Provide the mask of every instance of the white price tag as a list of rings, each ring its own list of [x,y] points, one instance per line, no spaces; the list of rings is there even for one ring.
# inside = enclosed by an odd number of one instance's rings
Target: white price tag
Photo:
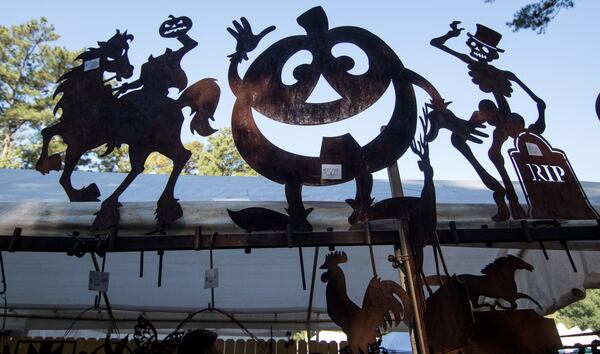
[[[107,292],[109,283],[109,272],[89,271],[89,277],[88,290],[94,291],[98,291]]]
[[[321,179],[326,180],[341,180],[342,178],[342,165],[338,164],[322,164],[321,167]]]
[[[526,142],[526,147],[529,155],[532,156],[543,156],[542,152],[538,145],[532,143]]]
[[[96,58],[84,62],[84,72],[85,72],[97,69],[100,67],[100,58]]]
[[[205,289],[212,288],[218,288],[219,284],[219,277],[218,268],[212,268],[214,269],[209,269],[205,271],[204,286]]]

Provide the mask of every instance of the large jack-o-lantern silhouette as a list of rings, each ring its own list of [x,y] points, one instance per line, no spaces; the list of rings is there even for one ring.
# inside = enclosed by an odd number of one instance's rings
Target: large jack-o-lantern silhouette
[[[279,40],[268,48],[253,61],[242,79],[238,73],[238,65],[266,34],[274,30],[273,25],[255,36],[246,18],[233,22],[235,29],[227,28],[237,41],[236,52],[230,56],[229,83],[237,99],[232,112],[232,130],[235,143],[241,155],[250,166],[264,176],[284,185],[288,202],[287,215],[262,208],[250,208],[239,211],[229,211],[234,222],[247,230],[280,230],[290,223],[295,231],[311,231],[307,216],[312,210],[304,207],[301,195],[302,185],[324,186],[342,183],[355,179],[357,184],[357,192],[354,199],[347,200],[354,210],[354,220],[366,221],[371,203],[372,173],[391,165],[408,149],[416,128],[417,109],[413,85],[420,86],[444,109],[443,100],[432,85],[417,74],[405,68],[399,58],[389,46],[374,34],[361,28],[348,26],[329,28],[327,16],[321,7],[314,7],[298,17],[297,22],[306,31],[306,35],[296,35]],[[387,125],[380,134],[364,146],[360,146],[350,134],[323,138],[319,157],[312,157],[290,153],[272,144],[258,129],[252,113],[252,109],[275,121],[295,125],[317,125],[341,121],[366,110],[384,94],[391,82],[395,97],[395,107]],[[359,75],[349,73],[356,63],[348,56],[334,56],[331,49],[339,43],[350,43],[361,49],[367,55],[369,67],[367,71]],[[282,80],[282,72],[287,60],[300,51],[309,51],[312,55],[312,63],[297,66],[292,72],[297,83],[288,86]],[[338,100],[322,103],[306,103],[321,75],[340,96]],[[333,165],[334,173],[332,178],[322,175],[324,165]]]

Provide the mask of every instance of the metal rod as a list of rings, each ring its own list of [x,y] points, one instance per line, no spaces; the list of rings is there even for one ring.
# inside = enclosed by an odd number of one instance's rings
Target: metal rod
[[[530,228],[532,242],[528,245],[523,239],[523,231],[519,228],[498,227],[482,228],[456,228],[461,246],[480,245],[490,241],[498,248],[516,248],[521,247],[507,244],[521,244],[530,249],[540,249],[538,242],[567,241],[599,241],[600,226],[585,226],[562,226],[558,228]],[[35,252],[52,252],[65,253],[73,250],[74,243],[77,243],[77,252],[85,253],[97,251],[97,238],[90,236],[79,236],[76,241],[73,237],[44,235],[28,236],[20,235],[14,251]],[[175,251],[194,250],[194,234],[184,235],[150,236],[138,235],[119,236],[114,252],[133,252],[162,250],[167,251]],[[269,248],[288,248],[286,231],[278,232],[230,233],[220,233],[214,245],[213,249],[242,249],[249,247],[256,249]],[[348,246],[365,246],[365,230],[329,231],[295,232],[291,247],[310,247],[335,245],[339,247]],[[393,245],[398,242],[397,230],[371,230],[372,245]],[[441,245],[454,245],[452,230],[439,227],[437,231]],[[8,251],[11,235],[0,235],[0,251]],[[203,242],[202,249],[208,249],[208,243]]]
[[[563,245],[565,252],[566,252],[571,265],[574,272],[578,272],[578,271],[575,264],[569,249],[567,243],[567,241],[561,241],[562,246]]]
[[[540,248],[542,251],[546,260],[549,260],[549,257],[545,247],[542,241],[539,241],[539,244]]]
[[[139,277],[142,278],[143,278],[144,270],[144,251],[141,251],[140,254],[139,272]]]
[[[13,234],[10,239],[8,247],[8,252],[14,252],[16,249],[17,244],[18,240],[21,235],[22,229],[17,227],[17,228],[14,229]]]
[[[306,283],[305,270],[303,256],[303,252],[302,247],[298,247],[300,263],[301,270],[302,286],[303,290],[307,290]]]
[[[403,229],[404,227],[402,224],[399,233],[398,231],[402,253],[406,260],[405,264],[407,285],[414,310],[415,323],[415,327],[417,334],[419,352],[422,354],[428,353],[426,335],[422,315],[421,296],[419,296],[417,292],[423,290],[416,287],[415,275],[413,269],[413,264],[412,251],[406,239],[406,234]]]
[[[319,251],[319,247],[316,247],[313,259],[313,264],[311,282],[309,297],[309,300],[307,312],[307,322],[310,324],[313,302],[314,291],[315,285],[316,275],[318,260]],[[309,326],[310,329],[310,325]]]
[[[398,267],[400,282],[401,286],[409,293],[415,313],[415,328],[418,335],[411,331],[411,347],[422,354],[430,353],[427,349],[425,335],[424,327],[421,320],[420,301],[418,301],[416,296],[412,268],[412,260],[406,239],[405,227],[407,229],[407,224],[405,220],[399,220],[398,232],[398,236],[400,243],[400,248],[396,242],[394,245],[394,252],[396,259],[406,259],[405,263],[406,274],[402,272],[402,267]],[[395,162],[387,168],[388,179],[390,186],[391,193],[393,197],[402,197],[404,196],[401,178],[397,162]],[[382,131],[386,126],[381,126]]]
[[[162,279],[163,263],[164,250],[158,250],[157,252],[159,256],[159,261],[158,280],[158,287],[161,287],[162,283]]]
[[[371,226],[369,221],[367,221],[366,226],[366,242],[368,245],[372,269],[373,277],[377,277],[377,273],[374,254],[372,245],[371,234]]]
[[[212,270],[214,265],[213,264],[213,247],[217,233],[214,233],[211,235],[210,242],[209,256],[210,262],[210,269]],[[209,309],[214,309],[215,305],[214,287],[210,287],[211,293],[211,302],[209,305]]]

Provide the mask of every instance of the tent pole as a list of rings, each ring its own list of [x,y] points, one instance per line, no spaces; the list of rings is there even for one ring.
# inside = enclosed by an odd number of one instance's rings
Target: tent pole
[[[399,226],[398,231],[399,233],[400,247],[395,246],[394,251],[396,259],[405,259],[405,266],[406,274],[402,271],[401,267],[398,268],[401,286],[408,292],[412,301],[412,305],[414,309],[416,336],[414,331],[411,331],[411,344],[413,348],[413,353],[415,348],[422,354],[428,353],[426,335],[422,316],[423,312],[422,303],[423,296],[420,296],[416,293],[420,290],[415,287],[416,283],[412,266],[413,266],[410,247],[406,239],[406,232],[407,228],[404,220],[399,220]],[[387,171],[392,197],[404,197],[401,179],[397,162],[387,168]]]

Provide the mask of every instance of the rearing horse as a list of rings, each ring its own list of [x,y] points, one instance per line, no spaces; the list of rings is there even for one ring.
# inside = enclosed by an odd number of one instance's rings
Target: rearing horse
[[[187,79],[180,65],[181,57],[198,44],[186,34],[187,30],[176,37],[184,46],[175,52],[169,49],[157,58],[150,57],[147,63],[142,66],[142,72],[139,80],[116,89],[120,94],[131,88],[143,87],[118,99],[113,93],[114,89],[104,81],[104,72],[115,72],[117,80],[131,77],[133,69],[127,58],[128,42],[133,36],[117,32],[108,42],[98,42],[99,47],[90,49],[78,57],[85,62],[61,77],[54,96],[63,93],[55,109],[63,109],[59,123],[42,131],[44,141],[41,156],[35,168],[44,174],[60,168],[60,157],[56,155],[48,156],[48,145],[53,136],[60,135],[68,146],[65,156],[65,169],[60,181],[71,201],[96,201],[100,194],[96,185],[92,184],[80,190],[73,188],[70,175],[79,159],[85,152],[104,144],[108,145],[104,156],[122,144],[128,144],[131,170],[122,183],[104,202],[93,223],[94,229],[105,229],[119,224],[118,198],[137,176],[144,171],[144,163],[151,153],[156,151],[173,160],[173,169],[166,186],[157,203],[156,217],[159,226],[167,225],[183,215],[182,208],[174,197],[174,189],[177,178],[191,155],[180,140],[180,132],[184,119],[181,109],[189,106],[195,114],[191,123],[191,129],[206,137],[216,131],[207,123],[212,117],[218,103],[220,91],[214,79],[202,79],[183,91],[177,101],[167,97],[169,88],[175,87],[181,90],[187,86]]]

